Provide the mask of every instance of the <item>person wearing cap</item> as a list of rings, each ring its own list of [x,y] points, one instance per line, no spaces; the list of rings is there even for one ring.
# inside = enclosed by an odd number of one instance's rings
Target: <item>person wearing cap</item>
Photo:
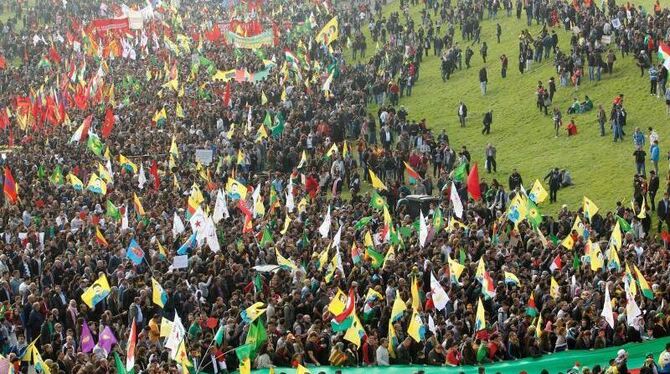
[[[641,374],[659,374],[659,367],[654,360],[654,354],[650,353],[646,355],[645,360],[639,372]]]

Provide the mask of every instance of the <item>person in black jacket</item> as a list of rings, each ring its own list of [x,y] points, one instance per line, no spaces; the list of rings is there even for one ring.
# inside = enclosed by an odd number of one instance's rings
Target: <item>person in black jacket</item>
[[[484,115],[483,120],[483,125],[482,134],[490,134],[490,129],[492,122],[492,110],[488,110]]]
[[[659,186],[659,179],[654,170],[650,170],[650,177],[648,187],[649,199],[652,211],[655,211],[655,199]]]
[[[663,199],[659,203],[657,209],[657,215],[659,220],[658,223],[658,232],[660,233],[662,229],[664,222],[670,229],[670,201],[668,192],[665,192]]]
[[[467,112],[468,110],[466,105],[461,101],[459,104],[457,113],[459,118],[460,126],[465,128],[466,124]]]
[[[557,202],[557,192],[561,185],[561,178],[559,169],[555,168],[548,173],[544,178],[544,180],[549,180],[550,191],[549,196],[550,194],[550,203]]]
[[[518,173],[517,169],[513,169],[513,171],[508,180],[509,185],[509,189],[510,191],[514,191],[515,189],[520,187],[523,183],[521,175]]]
[[[486,95],[488,78],[487,77],[487,73],[486,66],[485,66],[480,69],[479,74],[479,79],[482,95]]]

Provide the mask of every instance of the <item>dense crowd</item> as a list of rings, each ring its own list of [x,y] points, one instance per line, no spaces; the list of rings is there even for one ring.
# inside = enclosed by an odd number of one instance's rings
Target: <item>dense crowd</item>
[[[260,1],[109,2],[38,0],[0,2],[0,109],[3,179],[0,255],[0,368],[47,373],[168,372],[222,372],[248,368],[414,364],[459,366],[535,357],[559,351],[603,348],[667,337],[670,324],[668,300],[670,204],[668,192],[655,201],[659,178],[636,176],[634,205],[598,210],[592,202],[575,211],[564,206],[555,217],[541,216],[537,207],[547,197],[541,182],[530,184],[515,170],[507,182],[479,177],[468,147],[452,143],[443,129],[439,134],[400,103],[420,81],[421,64],[431,50],[442,59],[443,80],[467,70],[486,18],[497,18],[499,10],[545,27],[538,37],[526,32],[519,37],[519,73],[553,56],[560,86],[577,85],[584,68],[594,81],[615,70],[616,53],[635,55],[644,74],[668,27],[670,9],[655,8],[653,13],[609,1],[603,9],[589,1],[435,1],[366,2]],[[144,27],[126,32],[97,32],[89,27],[93,20],[115,18],[140,11]],[[244,39],[259,36],[258,28],[271,31],[271,43],[248,49],[226,41],[231,32]],[[552,204],[559,189],[572,184],[569,171],[555,169],[546,178]],[[615,100],[609,120],[623,140],[623,94]],[[626,373],[626,353],[593,370]],[[670,371],[670,350],[646,364],[661,374]],[[571,51],[558,49],[560,28],[581,30],[571,38]],[[487,145],[485,169],[496,177],[496,147]],[[557,85],[542,92],[538,105],[547,113]],[[665,95],[667,72],[661,63],[656,75],[660,95]],[[468,108],[461,102],[457,113],[464,127]],[[335,18],[337,35],[320,33]],[[345,62],[345,52],[365,59],[360,63]],[[421,6],[420,19],[412,18],[409,8]],[[387,17],[382,14],[383,6],[399,7]],[[430,195],[436,198],[419,202],[410,195]],[[485,42],[478,52],[486,60]],[[228,32],[216,22],[228,21]]]

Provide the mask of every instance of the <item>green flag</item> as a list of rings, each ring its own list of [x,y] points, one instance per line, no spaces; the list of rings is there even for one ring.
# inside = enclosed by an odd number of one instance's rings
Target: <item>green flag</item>
[[[114,358],[115,362],[116,370],[118,374],[126,374],[127,372],[124,364],[121,360],[117,352],[114,352]]]
[[[107,200],[106,205],[106,210],[105,215],[116,220],[120,220],[121,219],[121,215],[119,209],[109,200]]]
[[[465,251],[461,248],[459,251],[459,263],[462,265],[464,265],[466,260],[466,256]]]
[[[62,186],[64,183],[64,178],[61,169],[60,165],[57,165],[52,174],[50,177],[50,182],[55,185],[58,186]]]
[[[221,323],[220,322],[219,328],[216,333],[214,339],[216,343],[217,346],[221,346],[223,341],[224,335],[224,325]]]
[[[235,352],[237,357],[239,361],[242,361],[250,357],[254,348],[255,347],[251,344],[245,344],[235,348]]]
[[[263,231],[262,237],[260,241],[260,246],[264,248],[268,245],[272,244],[274,242],[273,239],[272,235],[268,229],[267,226]]]
[[[443,216],[440,208],[438,207],[434,210],[432,226],[433,225],[435,231],[438,232],[443,226],[444,221],[443,220]]]
[[[368,216],[360,219],[354,224],[354,228],[357,230],[359,230],[366,226],[372,219],[372,217]]]
[[[632,231],[632,228],[629,222],[623,218],[618,215],[615,215],[616,218],[620,226],[620,228],[623,232],[627,233]]]
[[[461,162],[457,168],[453,170],[453,180],[456,181],[464,181],[467,175],[467,170],[466,166],[467,166],[465,162]]]
[[[382,196],[378,194],[376,190],[375,189],[372,193],[369,205],[374,208],[378,210],[383,210],[384,206],[386,206],[386,201]]]
[[[274,127],[272,125],[272,119],[269,111],[266,110],[266,113],[264,118],[263,123],[266,127],[270,128]]]
[[[263,343],[267,340],[267,336],[265,328],[260,320],[257,320],[251,324],[248,331],[246,339],[245,344],[252,346],[254,351],[257,351]]]
[[[543,218],[536,204],[530,199],[526,199],[527,203],[527,217],[526,217],[529,222],[534,227],[538,227],[542,222]]]
[[[44,179],[46,176],[45,170],[43,165],[40,165],[38,168],[37,173],[37,177],[40,179]]]
[[[366,250],[366,255],[370,257],[371,259],[371,264],[374,269],[378,269],[379,268],[383,265],[384,261],[384,255],[380,253],[369,247],[367,247]]]
[[[101,157],[102,153],[104,149],[104,144],[96,134],[90,133],[89,134],[87,142],[87,148],[93,152],[96,156]]]
[[[578,270],[579,269],[581,265],[580,261],[579,256],[575,254],[573,258],[573,268],[574,270]]]

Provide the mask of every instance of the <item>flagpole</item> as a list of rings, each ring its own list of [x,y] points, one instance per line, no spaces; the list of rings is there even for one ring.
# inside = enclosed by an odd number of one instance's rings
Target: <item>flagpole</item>
[[[203,362],[205,361],[203,357],[205,357],[210,350],[215,341],[215,339],[216,335],[215,335],[210,342],[210,343],[202,357],[196,369],[196,373],[199,373],[201,367]],[[232,351],[234,351],[234,349],[233,349],[224,353],[224,355]],[[218,322],[221,323],[221,321]]]

